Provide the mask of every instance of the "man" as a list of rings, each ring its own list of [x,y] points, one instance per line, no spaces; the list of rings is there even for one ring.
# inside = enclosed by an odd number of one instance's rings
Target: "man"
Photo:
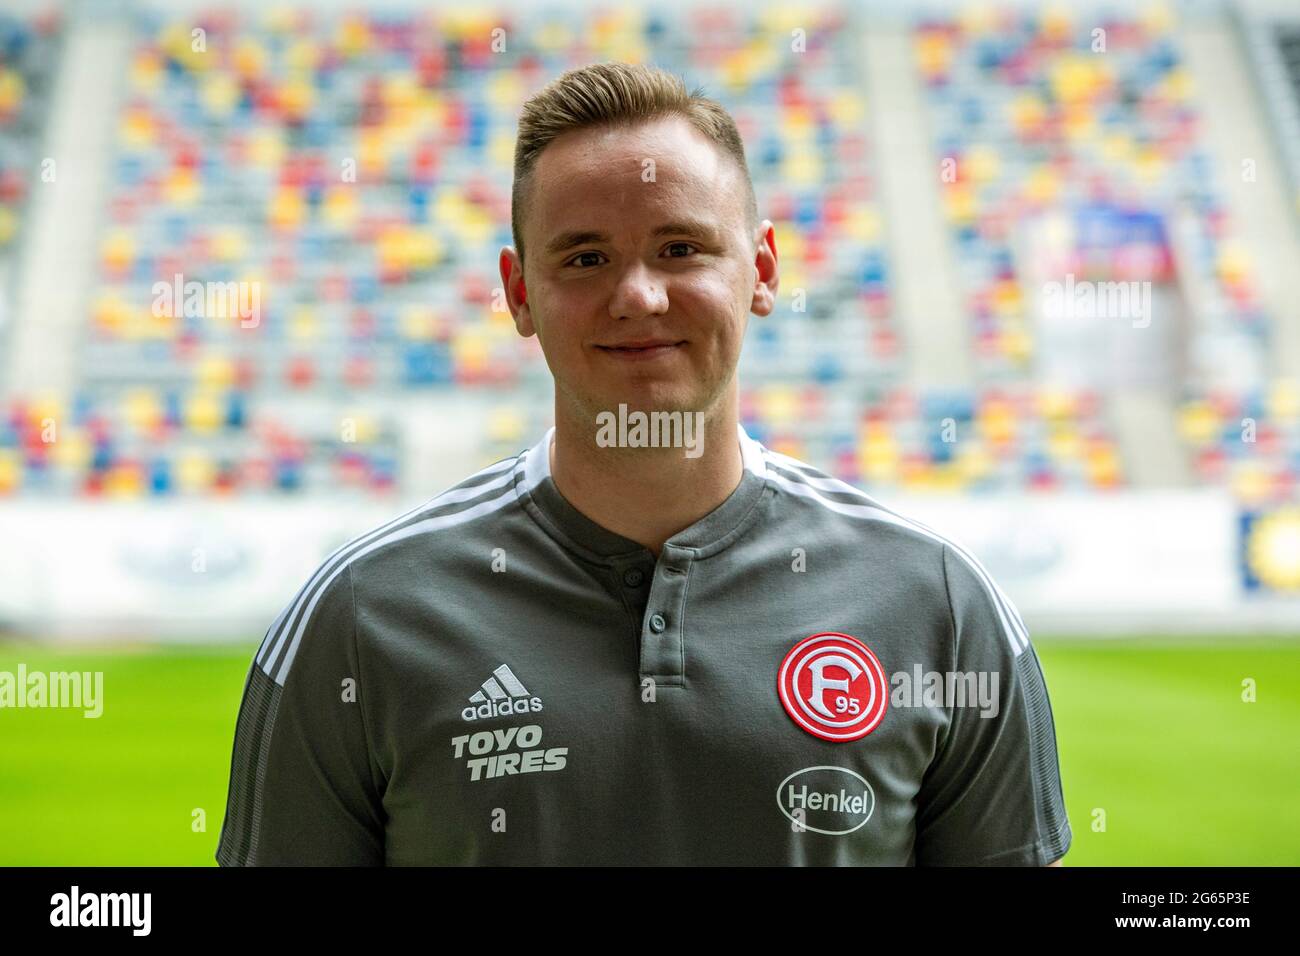
[[[222,864],[663,864],[1050,864],[1064,855],[1072,839],[1061,796],[1052,717],[1040,667],[1017,612],[976,561],[958,546],[805,464],[764,449],[738,426],[736,368],[749,313],[769,315],[779,286],[773,224],[759,220],[739,137],[727,112],[659,71],[611,63],[568,72],[525,104],[516,153],[512,238],[499,260],[506,296],[520,335],[537,335],[555,381],[555,427],[528,451],[498,463],[331,555],[270,628],[250,670],[237,728],[229,803],[217,857]]]

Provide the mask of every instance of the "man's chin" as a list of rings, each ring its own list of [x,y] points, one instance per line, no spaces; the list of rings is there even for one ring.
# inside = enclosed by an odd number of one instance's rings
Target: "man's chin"
[[[719,400],[721,392],[700,387],[700,381],[643,380],[635,382],[624,381],[602,382],[599,387],[582,390],[562,388],[563,393],[567,396],[569,409],[577,413],[578,421],[585,420],[593,429],[608,413],[616,417],[636,413],[650,414],[659,413],[704,414],[706,419],[711,418]]]
[[[648,415],[655,413],[693,413],[705,410],[704,403],[700,399],[665,393],[658,394],[641,392],[636,394],[621,395],[600,401],[591,406],[594,410],[593,417],[602,413],[607,412],[616,416],[626,414],[640,413]]]

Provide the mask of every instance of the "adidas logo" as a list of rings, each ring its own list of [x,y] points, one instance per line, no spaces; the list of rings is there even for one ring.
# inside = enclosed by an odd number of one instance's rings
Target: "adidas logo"
[[[503,664],[493,671],[493,676],[484,681],[480,689],[468,698],[471,704],[462,710],[462,719],[469,721],[541,711],[543,707],[540,697],[530,696],[527,690],[507,665]]]

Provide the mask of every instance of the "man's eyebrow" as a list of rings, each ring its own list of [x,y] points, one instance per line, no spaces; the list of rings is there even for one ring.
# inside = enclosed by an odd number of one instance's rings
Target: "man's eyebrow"
[[[664,224],[656,228],[653,234],[656,237],[668,235],[689,235],[716,241],[721,238],[721,230],[711,222],[694,219],[689,219]]]
[[[691,235],[717,241],[720,235],[719,230],[712,224],[702,220],[686,219],[662,224],[654,229],[652,236],[657,237],[669,235]],[[606,243],[610,241],[610,237],[604,233],[587,230],[571,230],[558,235],[548,242],[545,249],[547,255],[552,255],[580,245]]]
[[[548,255],[555,254],[580,245],[604,243],[610,239],[606,234],[598,232],[578,230],[561,233],[547,243],[545,250]]]

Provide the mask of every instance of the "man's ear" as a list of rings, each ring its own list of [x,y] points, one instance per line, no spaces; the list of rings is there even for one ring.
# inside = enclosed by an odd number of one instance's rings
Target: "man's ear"
[[[523,264],[514,247],[505,246],[499,255],[499,268],[507,305],[510,311],[519,335],[526,338],[535,335],[536,331],[526,299]]]
[[[762,317],[768,315],[774,310],[776,294],[779,284],[778,259],[774,228],[771,221],[766,219],[756,228],[754,236],[756,277],[751,304],[751,312]]]

